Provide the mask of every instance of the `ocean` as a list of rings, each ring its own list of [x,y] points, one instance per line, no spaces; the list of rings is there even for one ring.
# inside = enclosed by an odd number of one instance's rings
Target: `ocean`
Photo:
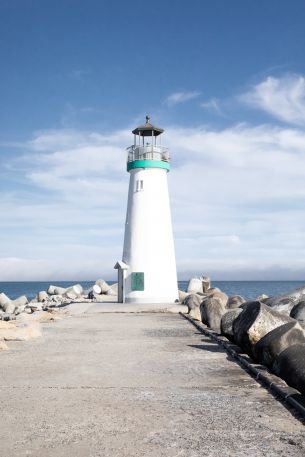
[[[247,300],[253,299],[262,294],[266,294],[269,296],[279,295],[300,287],[305,286],[305,281],[213,281],[212,285],[219,288],[230,296],[233,295],[241,295]],[[3,292],[11,298],[14,299],[21,295],[25,295],[30,299],[34,298],[37,292],[42,290],[46,290],[50,284],[55,284],[62,287],[67,287],[74,284],[80,283],[85,290],[90,288],[96,282],[92,281],[57,281],[35,282],[0,282],[0,292]],[[179,281],[178,286],[180,290],[185,290],[189,281]],[[108,281],[109,284],[113,284],[116,281]]]

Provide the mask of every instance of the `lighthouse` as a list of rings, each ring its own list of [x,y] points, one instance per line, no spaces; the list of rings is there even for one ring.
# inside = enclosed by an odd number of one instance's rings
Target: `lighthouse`
[[[146,123],[134,129],[134,144],[127,148],[127,170],[130,175],[122,261],[117,262],[115,267],[118,271],[118,290],[119,302],[134,303],[173,303],[178,297],[176,265],[167,176],[170,169],[170,157],[168,148],[161,145],[161,138],[164,130],[151,124],[149,116],[146,116]]]

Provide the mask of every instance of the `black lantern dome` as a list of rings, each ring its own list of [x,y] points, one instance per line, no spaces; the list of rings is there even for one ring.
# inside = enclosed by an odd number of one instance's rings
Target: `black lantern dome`
[[[155,126],[150,123],[150,117],[148,114],[146,117],[146,123],[143,125],[136,128],[132,131],[133,134],[145,137],[151,137],[151,136],[155,137],[163,133],[165,131],[161,128],[159,128]]]

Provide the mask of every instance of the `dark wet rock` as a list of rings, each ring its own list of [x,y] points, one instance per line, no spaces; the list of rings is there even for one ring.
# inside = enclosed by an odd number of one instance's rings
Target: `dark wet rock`
[[[255,301],[247,301],[243,303],[240,306],[239,304],[239,308],[244,309],[249,308],[247,307],[255,306],[258,302],[261,303],[262,303],[262,302],[258,300],[253,300]]]
[[[194,294],[190,294],[184,299],[183,304],[187,306],[188,308],[188,312],[191,317],[197,320],[201,321],[200,306],[201,300],[202,302],[202,298],[200,295]]]
[[[93,300],[95,297],[93,290],[89,291],[88,296],[87,294],[88,299]]]
[[[289,347],[295,344],[301,344],[305,343],[305,332],[304,330],[297,321],[289,322],[276,328],[267,334],[253,347],[253,351],[256,359],[261,363],[271,368],[276,358],[282,352]]]
[[[280,353],[276,359],[274,363],[272,368],[275,373],[287,382],[287,384],[294,388],[298,390],[305,396],[305,343],[302,344],[296,344],[289,347]]]
[[[251,302],[241,305],[243,312],[233,321],[233,333],[235,342],[247,352],[252,355],[252,349],[255,344],[268,333],[274,329],[286,323],[294,320],[287,316],[277,312],[257,300],[256,302]]]
[[[240,308],[235,308],[233,309],[227,310],[223,315],[221,319],[221,333],[229,339],[234,341],[233,328],[233,323],[234,321],[242,311],[242,309]]]
[[[305,300],[303,300],[301,301],[295,305],[293,307],[290,313],[290,317],[291,317],[298,320],[298,321],[305,322]]]
[[[241,305],[247,301],[243,298],[243,297],[239,295],[235,295],[228,298],[227,307],[227,308],[232,309],[237,308]]]

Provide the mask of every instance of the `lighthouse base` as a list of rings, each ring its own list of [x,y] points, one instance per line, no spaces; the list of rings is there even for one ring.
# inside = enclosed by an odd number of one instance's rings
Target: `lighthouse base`
[[[131,297],[126,297],[125,299],[125,303],[132,304],[174,304],[178,298],[178,297],[151,298]]]

